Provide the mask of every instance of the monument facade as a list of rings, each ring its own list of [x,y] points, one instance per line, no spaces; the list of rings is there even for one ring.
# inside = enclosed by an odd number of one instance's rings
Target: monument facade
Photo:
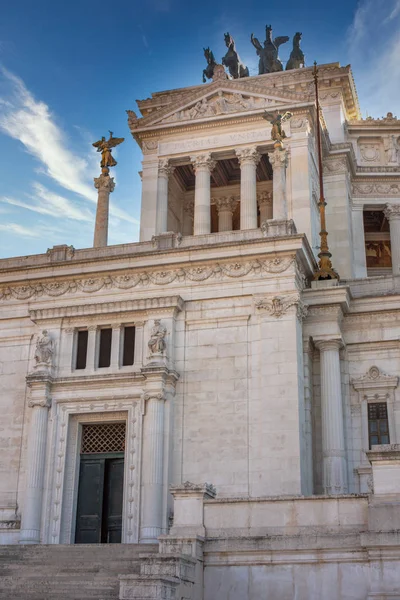
[[[351,69],[335,63],[319,66],[320,116],[316,110],[312,67],[265,72],[231,79],[217,64],[209,84],[157,93],[138,103],[141,117],[128,110],[129,130],[143,152],[140,242],[107,247],[108,199],[115,186],[107,171],[115,162],[103,137],[103,173],[94,181],[99,194],[94,247],[80,250],[61,244],[40,255],[0,260],[0,363],[1,367],[0,542],[5,545],[71,546],[101,544],[131,545],[136,567],[116,574],[120,598],[232,600],[400,599],[400,389],[400,178],[399,155],[400,121],[390,113],[382,119],[362,119]],[[321,129],[327,231],[333,266],[341,279],[314,280],[320,247],[320,189],[317,128]]]

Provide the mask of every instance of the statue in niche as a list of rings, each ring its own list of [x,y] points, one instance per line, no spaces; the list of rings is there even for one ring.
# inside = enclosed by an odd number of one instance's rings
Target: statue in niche
[[[249,75],[249,71],[247,67],[242,63],[238,54],[236,50],[235,42],[232,36],[227,31],[224,35],[225,43],[228,49],[227,53],[225,55],[222,59],[222,64],[227,67],[232,78],[236,79],[250,76]]]
[[[151,330],[151,336],[149,341],[148,346],[152,355],[157,354],[163,354],[166,348],[165,337],[167,332],[166,328],[162,325],[160,319],[156,319],[153,326]]]
[[[214,57],[213,53],[208,46],[207,48],[203,48],[204,52],[204,55],[207,61],[207,65],[206,69],[203,70],[203,83],[206,83],[206,78],[209,79],[213,79],[214,69],[217,64]]]
[[[259,63],[259,74],[273,73],[274,72],[283,71],[283,65],[278,55],[279,47],[283,44],[290,40],[288,36],[282,36],[272,39],[272,26],[268,25],[266,28],[266,39],[263,47],[258,39],[251,33],[251,41],[257,52],[257,54],[260,58]]]
[[[290,70],[294,69],[303,68],[305,67],[305,57],[303,52],[300,47],[300,43],[302,38],[302,33],[297,32],[293,39],[293,48],[286,66],[286,70]]]
[[[36,342],[36,347],[34,356],[35,362],[35,367],[44,366],[51,367],[54,353],[54,342],[50,336],[47,330],[43,330],[41,336],[39,336]]]
[[[393,134],[384,139],[384,143],[385,151],[388,163],[398,164],[398,159],[400,147],[397,140],[396,136]]]
[[[282,128],[282,123],[291,118],[294,115],[288,111],[282,114],[277,111],[271,112],[264,111],[263,118],[270,122],[272,126],[271,135],[271,139],[276,142],[275,146],[282,146],[283,139],[287,138],[286,134]]]

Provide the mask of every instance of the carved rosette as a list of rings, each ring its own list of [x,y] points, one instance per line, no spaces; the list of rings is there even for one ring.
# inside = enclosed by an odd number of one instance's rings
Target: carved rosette
[[[233,213],[235,210],[237,206],[238,202],[233,196],[217,198],[214,201],[214,202],[218,212],[218,214],[221,212],[228,212]]]
[[[286,168],[288,164],[288,153],[286,150],[276,149],[275,148],[274,152],[268,154],[269,162],[270,162],[273,169],[274,170],[282,168]]]
[[[400,204],[389,204],[387,203],[385,208],[384,210],[384,214],[386,218],[388,221],[400,219]]]
[[[261,159],[261,154],[258,152],[257,147],[252,147],[250,148],[245,148],[236,150],[236,155],[238,158],[241,167],[246,164],[250,164],[256,167]]]
[[[257,200],[259,207],[266,205],[268,206],[272,206],[272,192],[266,191],[261,192],[257,193]]]
[[[98,177],[94,179],[94,187],[100,191],[104,191],[109,193],[113,192],[115,187],[114,178],[113,178],[103,174]]]
[[[343,157],[339,157],[325,160],[323,166],[325,172],[336,174],[337,173],[343,173],[347,172],[347,161],[346,157],[342,156]]]
[[[194,170],[196,174],[200,171],[206,171],[210,173],[213,171],[216,165],[216,161],[211,158],[211,153],[205,153],[207,154],[196,155],[189,157],[193,165]]]
[[[168,179],[175,169],[175,167],[170,165],[169,163],[169,159],[163,159],[159,161],[158,170],[158,176],[164,177]]]
[[[269,315],[278,319],[285,315],[289,310],[293,308],[295,309],[297,318],[301,321],[308,315],[308,305],[305,305],[301,300],[298,294],[294,294],[283,297],[277,296],[270,298],[260,298],[255,300],[255,305],[258,311],[262,312],[266,311]]]

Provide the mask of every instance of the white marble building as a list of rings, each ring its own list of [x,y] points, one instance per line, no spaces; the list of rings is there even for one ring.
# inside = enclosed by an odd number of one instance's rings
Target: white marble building
[[[141,558],[140,573],[121,576],[120,598],[232,600],[400,599],[400,408],[400,179],[399,154],[400,120],[390,114],[380,119],[361,119],[351,68],[334,63],[320,67],[325,191],[330,250],[341,282],[313,282],[319,243],[319,188],[315,132],[316,116],[311,68],[231,80],[218,70],[210,84],[157,93],[139,103],[141,118],[128,110],[130,131],[143,151],[141,229],[140,243],[105,247],[106,231],[97,231],[98,247],[80,250],[61,244],[40,255],[0,260],[0,543],[5,544],[48,544],[103,543],[160,544],[159,554]],[[274,149],[268,122],[261,118],[265,109],[293,112],[283,150]]]

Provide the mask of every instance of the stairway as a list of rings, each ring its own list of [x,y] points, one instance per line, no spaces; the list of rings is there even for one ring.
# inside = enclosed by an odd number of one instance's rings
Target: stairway
[[[101,545],[58,545],[0,546],[0,600],[117,600],[119,595],[119,574],[135,574],[140,572],[140,554],[149,556],[158,553],[158,545],[119,544]]]

